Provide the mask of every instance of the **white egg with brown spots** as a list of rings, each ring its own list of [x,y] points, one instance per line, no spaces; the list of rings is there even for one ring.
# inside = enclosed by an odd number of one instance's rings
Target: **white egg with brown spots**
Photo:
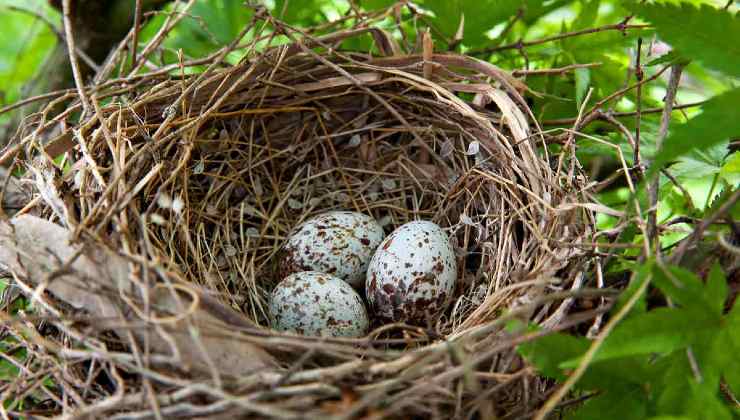
[[[358,289],[363,287],[368,264],[374,252],[384,238],[384,231],[375,219],[362,213],[345,211],[333,211],[311,218],[295,228],[282,248],[280,260],[280,272],[282,277],[301,271],[318,271],[340,278]]]
[[[347,283],[337,278],[324,273],[312,271],[295,273],[278,283],[270,296],[269,311],[273,329],[310,336],[347,337],[360,337],[366,333],[369,325],[369,320],[366,308],[359,294]]]
[[[369,265],[366,282],[366,293],[372,312],[378,317],[386,321],[402,321],[419,324],[424,324],[427,320],[436,318],[444,311],[454,291],[457,275],[457,268],[453,250],[446,233],[436,224],[426,221],[416,221],[402,225],[389,235],[379,246]]]

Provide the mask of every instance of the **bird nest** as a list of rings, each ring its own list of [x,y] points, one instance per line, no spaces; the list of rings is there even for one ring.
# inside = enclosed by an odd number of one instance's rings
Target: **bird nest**
[[[522,95],[526,85],[487,62],[456,54],[401,54],[382,30],[354,28],[318,38],[301,36],[289,43],[246,56],[238,65],[223,65],[223,54],[212,58],[204,72],[192,75],[156,73],[136,78],[107,80],[89,89],[85,98],[71,91],[28,124],[12,151],[35,195],[20,212],[1,225],[0,257],[15,286],[32,302],[37,315],[9,325],[28,354],[17,382],[3,386],[5,402],[40,397],[52,414],[65,410],[81,415],[144,418],[162,416],[251,415],[256,417],[385,416],[522,415],[537,405],[546,389],[514,352],[515,345],[540,333],[504,328],[514,319],[532,322],[548,330],[569,328],[583,321],[567,317],[590,259],[582,245],[590,242],[594,224],[572,148],[564,147],[554,154]],[[443,227],[450,237],[458,265],[456,286],[449,307],[422,325],[372,323],[369,335],[356,339],[300,336],[269,330],[266,299],[279,278],[278,254],[292,228],[309,217],[331,210],[350,210],[372,215],[388,232],[412,220],[430,220]],[[369,35],[374,36],[381,51],[375,56],[336,49],[346,38]],[[51,142],[41,145],[40,136],[61,127]],[[63,121],[81,112],[80,121],[67,126]]]

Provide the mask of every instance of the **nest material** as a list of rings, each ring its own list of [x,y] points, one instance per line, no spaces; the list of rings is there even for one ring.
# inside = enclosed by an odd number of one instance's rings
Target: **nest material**
[[[511,351],[516,340],[501,331],[506,311],[552,329],[561,325],[572,299],[557,300],[538,306],[549,292],[580,287],[587,257],[579,244],[588,242],[593,228],[592,214],[583,206],[583,180],[569,148],[557,156],[548,155],[544,137],[518,89],[523,85],[490,64],[459,55],[407,56],[376,58],[323,47],[329,44],[305,40],[265,52],[232,67],[176,79],[152,77],[133,84],[111,83],[108,88],[109,99],[92,101],[96,110],[56,145],[73,140],[80,146],[66,153],[67,172],[33,161],[24,162],[41,196],[25,210],[70,229],[84,252],[103,253],[129,267],[127,290],[97,292],[138,332],[131,335],[119,327],[85,330],[93,321],[59,327],[55,341],[81,359],[91,347],[109,350],[84,360],[99,359],[109,376],[93,395],[75,402],[100,415],[107,412],[196,414],[235,413],[281,417],[321,415],[347,409],[349,415],[449,415],[477,410],[505,415],[532,390],[528,371]],[[312,215],[339,209],[359,211],[374,216],[387,231],[412,220],[432,220],[447,229],[457,254],[459,272],[454,297],[448,309],[421,327],[374,324],[372,333],[358,340],[289,336],[266,329],[266,297],[279,278],[277,253],[292,228]],[[197,347],[206,353],[228,341],[249,342],[275,359],[232,376],[218,366],[220,359],[186,365],[166,360],[148,361],[145,349],[149,335],[163,335],[164,318],[175,318],[182,329],[191,328],[176,345]],[[194,330],[217,321],[191,320],[193,303],[219,308],[218,341],[205,342]],[[182,302],[164,308],[146,306],[159,289],[177,289]],[[47,295],[47,304],[62,320],[76,311]],[[128,400],[107,406],[95,402],[122,391]],[[351,31],[332,36],[334,41],[365,31]],[[149,393],[159,398],[159,408],[142,395]],[[249,321],[232,322],[240,314]],[[165,354],[167,346],[151,347]]]

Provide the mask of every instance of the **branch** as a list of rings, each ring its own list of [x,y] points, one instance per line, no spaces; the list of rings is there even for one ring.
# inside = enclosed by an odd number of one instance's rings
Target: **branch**
[[[524,42],[521,39],[517,42],[500,46],[471,51],[467,54],[474,55],[488,54],[504,50],[513,49],[521,49],[563,39],[567,38],[607,31],[616,30],[622,32],[633,29],[640,30],[650,28],[650,25],[641,24],[629,25],[626,22],[632,17],[629,17],[622,22],[615,24],[575,31],[568,32],[553,36],[531,41]]]
[[[541,75],[556,75],[561,74],[581,68],[589,68],[601,66],[604,63],[598,62],[593,62],[595,63],[574,64],[558,68],[541,69],[529,70],[516,70],[512,71],[512,75],[516,77],[524,76]]]
[[[667,134],[676,95],[684,66],[684,64],[675,64],[671,66],[670,77],[665,97],[665,103],[658,135],[656,139],[656,149],[661,150],[663,142]],[[656,242],[658,233],[656,225],[657,208],[660,174],[657,172],[648,186],[648,193],[650,206],[648,210],[648,222],[647,231],[649,243]],[[656,243],[655,250],[656,253],[660,253],[660,246]]]
[[[72,29],[71,10],[71,0],[63,0],[63,21],[68,53],[76,87],[78,91],[83,107],[83,113],[87,113],[90,106],[89,99],[84,88],[84,84],[75,52],[77,49],[75,45]]]

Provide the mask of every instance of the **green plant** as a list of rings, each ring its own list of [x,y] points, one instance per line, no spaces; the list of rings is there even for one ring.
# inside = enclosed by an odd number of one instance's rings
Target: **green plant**
[[[705,284],[692,272],[652,262],[637,267],[632,286],[617,304],[618,308],[637,293],[639,302],[630,313],[607,337],[600,349],[590,361],[587,370],[575,386],[581,392],[596,394],[566,418],[636,419],[653,418],[729,419],[738,414],[720,394],[720,383],[723,379],[731,391],[737,393],[740,388],[740,370],[735,362],[740,350],[740,305],[735,304],[730,310],[725,310],[728,294],[727,284],[719,266],[714,266]],[[520,353],[548,377],[561,381],[583,361],[582,356],[593,343],[584,338],[557,333],[519,347]],[[650,283],[660,290],[669,305],[647,310],[645,303],[644,283]]]

